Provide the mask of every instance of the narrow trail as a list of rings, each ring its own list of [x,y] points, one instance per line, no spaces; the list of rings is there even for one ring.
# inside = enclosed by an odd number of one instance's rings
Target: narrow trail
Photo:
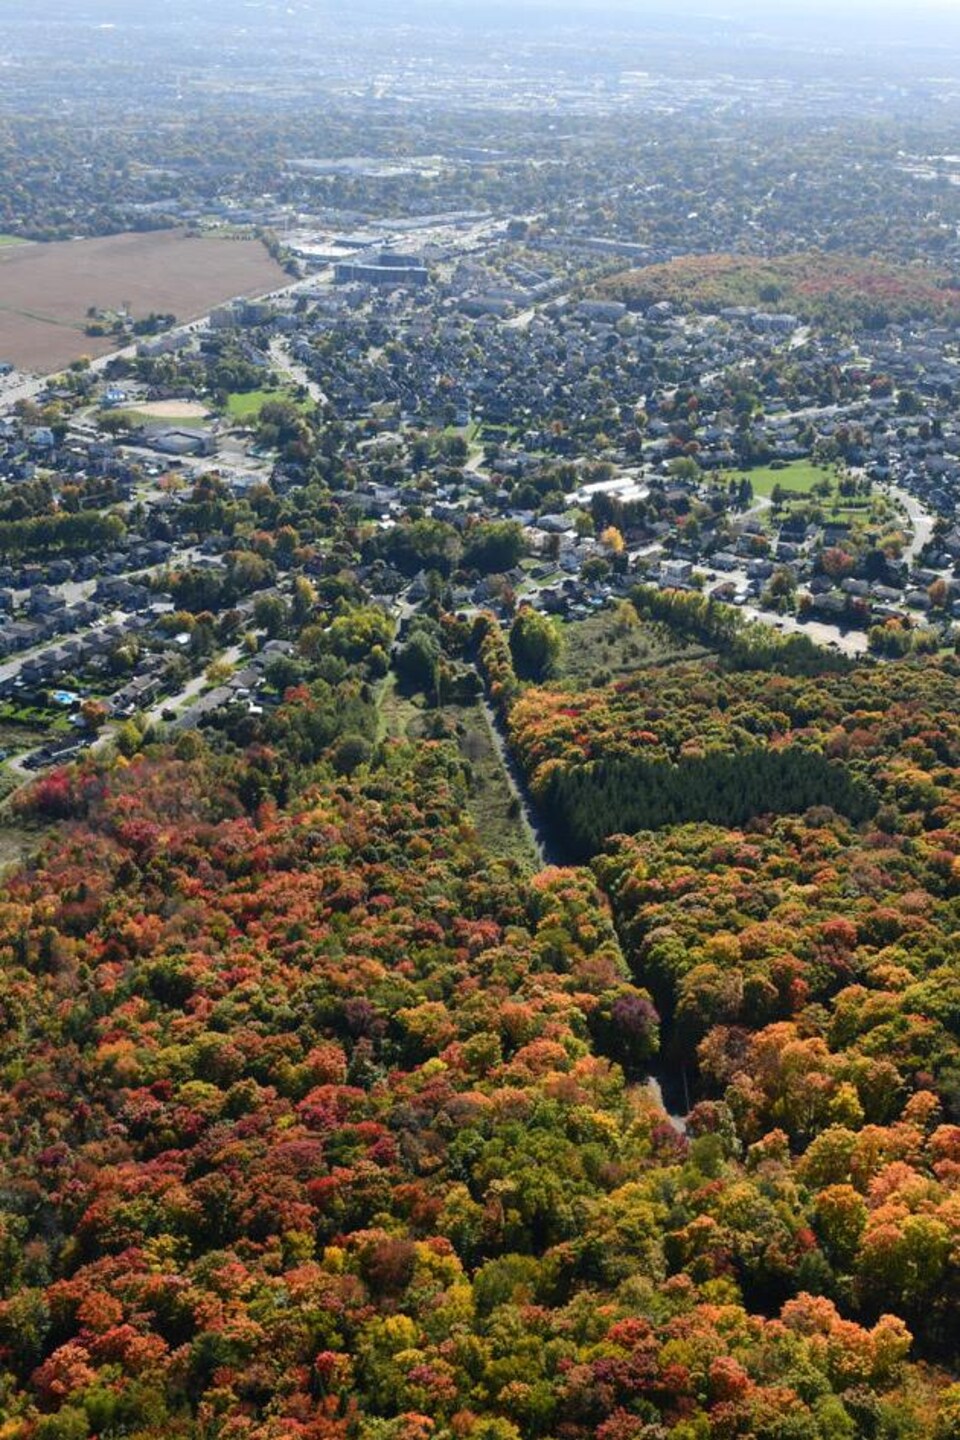
[[[664,1112],[672,1128],[680,1135],[686,1135],[690,1105],[686,1089],[685,1075],[679,1069],[669,1073],[661,1067],[657,1072],[652,1072],[643,1083],[643,1087]],[[686,1106],[683,1110],[677,1109],[681,1105]],[[682,1101],[680,1095],[685,1097]]]
[[[518,805],[517,818],[534,848],[542,867],[568,864],[566,860],[558,855],[545,832],[529,797],[524,777],[510,751],[500,722],[485,693],[481,691],[480,703],[511,792]],[[685,1070],[679,1066],[658,1065],[641,1084],[662,1110],[670,1125],[680,1135],[686,1135],[688,1114],[691,1107]]]
[[[518,806],[518,821],[536,852],[541,868],[562,863],[551,851],[549,844],[529,797],[523,777],[510,751],[499,721],[485,694],[481,691],[480,704],[488,726],[494,746],[500,759],[510,791]]]

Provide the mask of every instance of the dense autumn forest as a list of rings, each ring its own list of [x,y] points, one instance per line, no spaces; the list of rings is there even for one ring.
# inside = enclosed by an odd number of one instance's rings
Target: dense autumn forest
[[[727,307],[760,306],[792,312],[803,318],[840,323],[859,323],[870,327],[921,315],[956,318],[960,297],[947,274],[918,264],[896,264],[865,256],[813,252],[766,258],[733,254],[688,255],[601,281],[597,293],[624,301],[639,308],[665,301],[683,308],[712,313]]]
[[[960,690],[955,676],[938,667],[861,668],[850,673],[796,678],[759,670],[730,674],[704,665],[677,667],[573,694],[560,690],[529,689],[510,711],[510,732],[532,788],[558,832],[573,851],[590,856],[609,835],[689,820],[731,820],[739,824],[770,811],[794,813],[823,804],[860,823],[882,807],[885,825],[904,801],[926,821],[953,812],[955,768],[960,762]]]
[[[187,735],[122,759],[95,757],[37,781],[21,805],[55,824],[34,860],[7,879],[0,904],[0,1179],[0,1435],[5,1440],[82,1440],[96,1436],[378,1440],[713,1440],[921,1440],[958,1434],[960,1387],[954,1380],[960,1300],[960,971],[955,938],[960,889],[960,681],[949,665],[837,666],[811,677],[808,651],[783,646],[779,671],[720,654],[581,692],[517,680],[505,632],[481,619],[473,636],[481,668],[547,826],[581,825],[582,865],[527,869],[492,857],[466,817],[467,766],[451,739],[371,741],[344,766],[339,725],[360,723],[320,682],[290,690],[266,744]],[[682,1073],[693,1107],[684,1124],[668,1119],[645,1081],[653,1068],[668,1085]],[[677,814],[643,818],[655,775]],[[749,788],[760,756],[800,763]],[[747,795],[735,829],[714,814],[723,795]]]

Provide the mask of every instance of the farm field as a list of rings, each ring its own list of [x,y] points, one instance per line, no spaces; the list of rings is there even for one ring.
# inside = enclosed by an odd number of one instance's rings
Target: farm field
[[[19,368],[49,374],[83,355],[97,356],[118,348],[115,336],[91,337],[84,334],[88,308],[115,309],[128,302],[136,319],[153,312],[173,313],[179,321],[191,320],[235,296],[263,294],[283,283],[285,276],[259,241],[190,236],[181,230],[126,234],[47,244],[0,246],[0,358],[13,362]]]

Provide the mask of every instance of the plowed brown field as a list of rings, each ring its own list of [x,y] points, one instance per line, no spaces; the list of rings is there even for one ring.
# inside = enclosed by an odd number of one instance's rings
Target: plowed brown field
[[[0,248],[0,360],[12,361],[18,368],[49,374],[83,355],[98,356],[122,344],[114,337],[92,338],[84,334],[88,307],[116,310],[128,302],[136,319],[153,312],[172,313],[182,322],[204,315],[213,307],[239,295],[260,295],[283,284],[286,277],[258,240],[188,236],[182,230],[124,234],[93,239]]]

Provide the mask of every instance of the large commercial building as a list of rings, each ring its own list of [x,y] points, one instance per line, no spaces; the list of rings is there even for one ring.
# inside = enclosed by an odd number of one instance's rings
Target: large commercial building
[[[389,252],[382,252],[374,259],[362,257],[338,262],[335,266],[335,282],[340,283],[364,283],[380,288],[413,287],[417,288],[425,286],[429,281],[429,273],[419,257]]]

